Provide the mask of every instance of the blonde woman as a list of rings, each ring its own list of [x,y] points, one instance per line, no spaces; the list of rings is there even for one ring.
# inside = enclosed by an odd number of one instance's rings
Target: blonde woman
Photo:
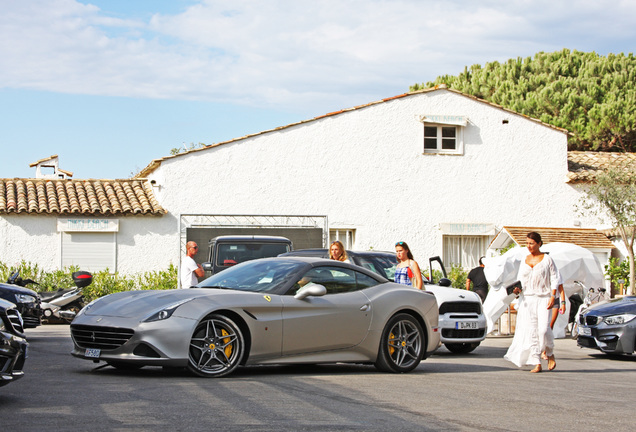
[[[337,260],[342,262],[351,263],[347,256],[344,246],[340,241],[336,240],[331,243],[329,251],[329,258],[332,260]]]
[[[406,285],[413,286],[418,289],[423,289],[423,281],[421,272],[418,263],[414,260],[413,255],[407,243],[402,241],[396,243],[395,247],[396,251],[396,255],[398,262],[395,273],[395,282]]]

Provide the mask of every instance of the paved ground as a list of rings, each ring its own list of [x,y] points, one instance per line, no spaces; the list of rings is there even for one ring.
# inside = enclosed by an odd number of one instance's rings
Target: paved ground
[[[0,389],[0,431],[88,430],[137,431],[189,430],[252,431],[414,431],[438,430],[451,431],[511,430],[518,431],[634,431],[636,427],[633,409],[636,397],[636,358],[612,359],[591,350],[577,348],[574,340],[556,340],[557,370],[538,374],[519,370],[501,358],[512,340],[507,338],[489,338],[472,354],[456,356],[442,348],[410,374],[400,375],[377,373],[373,367],[352,365],[306,366],[276,366],[243,368],[230,377],[219,379],[194,378],[183,371],[164,372],[159,368],[147,368],[129,373],[107,368],[96,368],[92,363],[69,356],[72,345],[67,325],[51,325],[28,331],[30,354],[23,379]]]

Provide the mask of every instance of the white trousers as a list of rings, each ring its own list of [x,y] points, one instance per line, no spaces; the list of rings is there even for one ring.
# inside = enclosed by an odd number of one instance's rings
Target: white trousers
[[[551,316],[551,311],[547,307],[550,297],[548,296],[520,296],[515,334],[512,343],[504,357],[506,360],[510,361],[519,367],[526,365],[536,365],[541,363],[540,355],[544,349],[549,357],[553,355],[554,339],[549,323]]]
[[[530,332],[529,336],[529,356],[527,362],[530,365],[536,365],[541,363],[540,354],[545,350],[547,356],[552,356],[554,347],[554,338],[552,330],[550,326],[551,314],[551,309],[547,308],[551,296],[525,296],[525,301],[528,308],[528,326],[527,330]]]

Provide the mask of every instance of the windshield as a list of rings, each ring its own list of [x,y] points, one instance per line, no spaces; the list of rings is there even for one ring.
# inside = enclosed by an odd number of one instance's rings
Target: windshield
[[[275,257],[283,253],[289,252],[289,245],[285,243],[222,243],[218,245],[216,261],[216,266],[226,267],[233,266],[239,263],[261,258]]]
[[[247,262],[230,268],[214,275],[198,284],[197,287],[206,288],[220,288],[244,291],[263,292],[275,292],[280,288],[287,284],[291,279],[296,278],[299,272],[307,266],[305,262],[279,259],[267,259]]]
[[[391,254],[385,254],[381,255],[377,254],[369,255],[363,255],[361,254],[357,257],[360,263],[359,265],[385,277],[390,280],[394,280],[395,271],[397,264],[397,259],[395,255]]]

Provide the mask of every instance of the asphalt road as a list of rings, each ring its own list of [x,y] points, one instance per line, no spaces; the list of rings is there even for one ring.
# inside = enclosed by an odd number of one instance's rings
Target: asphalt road
[[[379,373],[371,366],[351,365],[303,366],[275,366],[242,368],[228,378],[208,379],[194,377],[183,371],[164,372],[161,368],[146,368],[133,372],[124,372],[72,357],[69,353],[72,347],[68,325],[49,325],[26,331],[31,348],[23,379],[0,389],[0,431],[197,431],[201,430],[238,431],[504,431],[635,431],[636,427],[633,408],[636,401],[636,358],[611,358],[592,350],[578,348],[573,340],[556,340],[557,370],[538,374],[518,369],[502,358],[512,339],[506,338],[489,338],[471,354],[457,356],[442,348],[411,373],[403,375]]]

